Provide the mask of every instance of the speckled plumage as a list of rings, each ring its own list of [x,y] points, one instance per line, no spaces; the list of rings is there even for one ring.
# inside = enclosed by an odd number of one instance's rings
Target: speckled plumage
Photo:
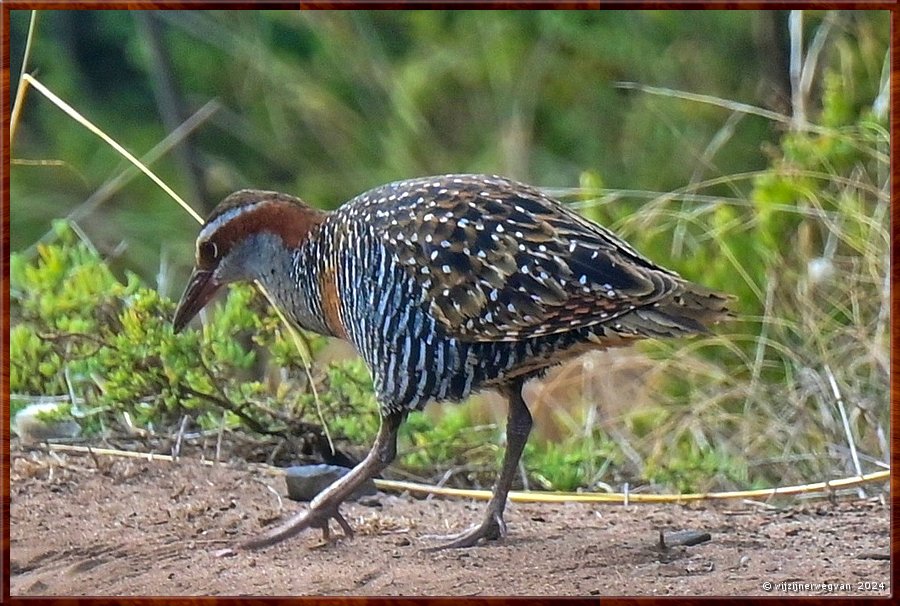
[[[323,294],[326,274],[335,281],[336,313],[327,332],[348,338],[371,367],[379,400],[385,412],[421,408],[430,399],[459,401],[481,386],[490,386],[519,375],[529,375],[593,347],[616,345],[642,337],[678,336],[705,330],[701,322],[718,319],[725,309],[725,298],[680,279],[675,273],[655,265],[605,228],[590,222],[531,187],[496,176],[450,175],[396,182],[361,194],[326,217],[319,228],[296,252],[290,284],[262,276],[262,281],[301,326],[321,331],[327,325]],[[312,309],[296,310],[296,301],[288,300],[294,284],[313,294]],[[320,322],[304,321],[310,311]]]
[[[245,190],[228,197],[212,214],[198,237],[198,267],[176,315],[175,326],[180,329],[221,284],[239,279],[258,279],[297,326],[349,340],[370,367],[382,415],[394,430],[408,411],[422,408],[429,399],[456,401],[480,388],[496,387],[511,397],[510,431],[516,430],[513,463],[506,462],[486,521],[475,538],[491,538],[499,531],[513,467],[532,423],[519,391],[524,380],[589,349],[622,345],[644,337],[671,337],[698,333],[727,314],[727,297],[691,283],[648,260],[608,230],[589,221],[534,188],[498,176],[448,175],[395,182],[363,193],[329,214],[316,211],[285,194]],[[396,438],[389,431],[378,439],[382,446]]]

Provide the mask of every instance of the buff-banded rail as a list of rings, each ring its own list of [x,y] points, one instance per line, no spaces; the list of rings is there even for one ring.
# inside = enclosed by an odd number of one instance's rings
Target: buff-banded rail
[[[348,535],[353,533],[338,507],[362,483],[381,472],[395,458],[398,428],[411,411],[420,410],[429,400],[456,402],[481,389],[496,389],[508,399],[507,443],[502,466],[483,520],[438,547],[467,547],[506,535],[503,517],[507,496],[533,422],[521,390],[525,382],[588,350],[626,345],[643,338],[679,337],[708,332],[708,326],[728,316],[729,297],[692,283],[646,258],[609,230],[586,219],[535,188],[500,176],[459,174],[420,178],[392,183],[364,192],[331,213],[314,209],[295,197],[270,191],[242,190],[230,195],[213,210],[197,237],[195,267],[172,322],[180,331],[223,285],[233,282],[259,280],[288,320],[298,327],[349,341],[370,368],[381,416],[380,430],[368,455],[360,464],[317,496],[306,509],[278,527],[241,545],[250,549],[271,545],[309,528],[321,528],[327,537],[329,521],[334,518]]]

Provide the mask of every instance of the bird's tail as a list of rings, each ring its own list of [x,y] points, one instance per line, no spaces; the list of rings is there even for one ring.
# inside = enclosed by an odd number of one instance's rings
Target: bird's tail
[[[685,282],[671,294],[656,303],[636,309],[617,320],[625,328],[650,337],[675,337],[696,334],[708,334],[710,325],[735,316],[729,306],[735,301],[735,297],[717,292],[691,283]]]

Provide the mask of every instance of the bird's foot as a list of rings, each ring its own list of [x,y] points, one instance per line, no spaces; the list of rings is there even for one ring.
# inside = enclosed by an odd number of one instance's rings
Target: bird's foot
[[[331,542],[330,521],[332,519],[336,520],[341,528],[345,537],[350,538],[354,537],[354,531],[350,525],[340,512],[338,508],[337,508],[311,521],[310,528],[318,528],[322,530],[322,535],[323,543],[327,544]],[[309,514],[313,513],[311,509]]]
[[[447,541],[442,544],[426,548],[422,551],[429,552],[434,552],[446,549],[466,548],[475,546],[482,540],[496,540],[506,536],[507,528],[501,514],[489,513],[481,524],[472,527],[460,533],[443,536],[429,535],[425,537]]]
[[[329,524],[331,519],[336,520],[341,528],[345,537],[352,537],[354,533],[350,525],[337,508],[314,507],[308,510],[298,513],[281,525],[264,534],[242,543],[239,547],[243,549],[255,550],[271,546],[298,534],[309,528],[316,528],[322,530],[323,545],[331,542],[331,536]]]

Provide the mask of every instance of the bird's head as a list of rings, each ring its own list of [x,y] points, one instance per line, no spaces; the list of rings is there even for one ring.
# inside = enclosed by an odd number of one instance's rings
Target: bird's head
[[[177,307],[173,321],[173,329],[178,332],[207,304],[221,287],[232,282],[258,279],[265,271],[277,271],[271,261],[277,252],[298,248],[324,219],[325,213],[308,206],[299,199],[277,192],[250,190],[241,190],[226,197],[209,215],[197,238],[195,265],[186,288]]]

